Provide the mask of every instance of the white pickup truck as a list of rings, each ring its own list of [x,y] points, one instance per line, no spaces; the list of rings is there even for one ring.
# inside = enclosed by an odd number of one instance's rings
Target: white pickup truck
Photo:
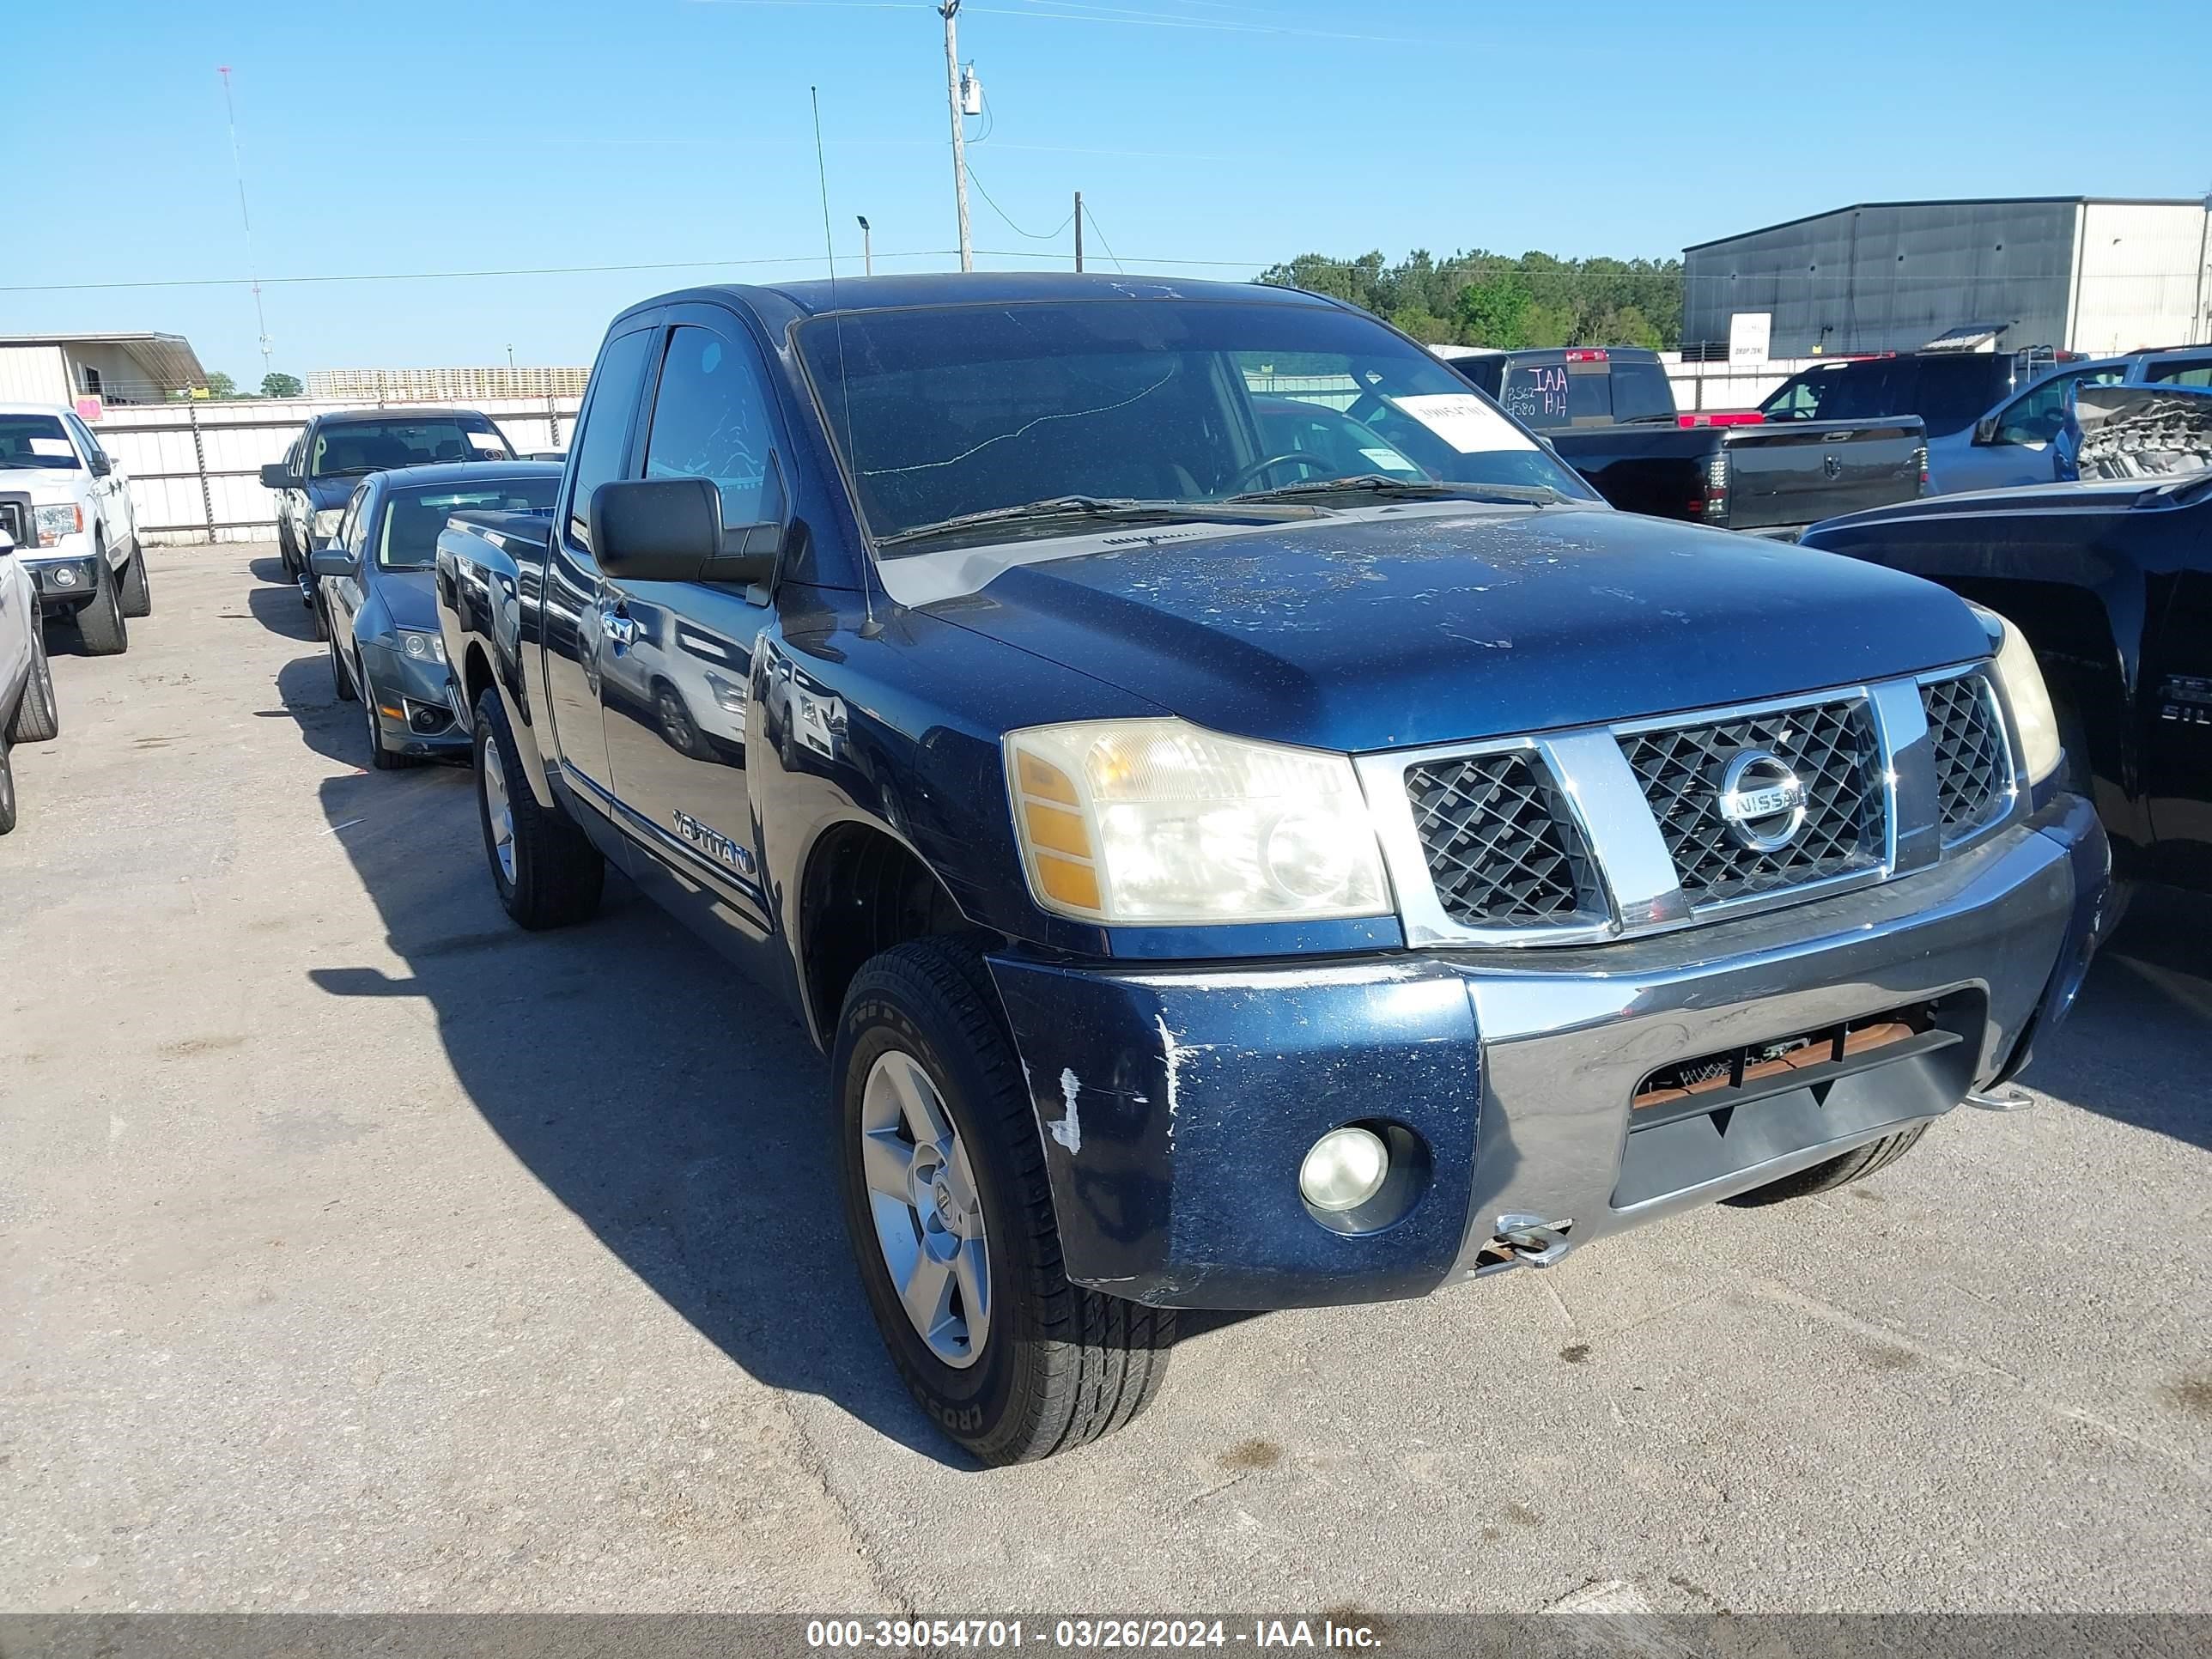
[[[34,580],[40,607],[47,614],[74,619],[88,655],[118,654],[128,648],[127,618],[145,617],[152,611],[150,590],[126,477],[74,410],[52,404],[0,403],[0,529],[9,532]]]
[[[33,579],[6,526],[0,526],[0,836],[11,831],[16,823],[16,799],[9,750],[18,742],[46,742],[58,735],[58,717],[52,680],[43,639],[42,619]]]

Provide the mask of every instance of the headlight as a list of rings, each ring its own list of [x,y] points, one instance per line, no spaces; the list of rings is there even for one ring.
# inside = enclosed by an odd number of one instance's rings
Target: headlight
[[[710,671],[704,677],[717,705],[727,713],[742,714],[746,710],[746,688]]]
[[[2002,637],[1995,664],[1996,675],[2014,717],[2022,759],[2031,783],[2041,782],[2057,769],[2063,750],[2054,709],[2033,652],[2017,628],[1996,613],[1977,605],[1974,609]]]
[[[342,507],[316,510],[312,516],[312,534],[319,538],[327,538],[334,536],[343,519],[345,509]]]
[[[65,536],[79,533],[84,529],[82,507],[75,502],[39,506],[34,509],[39,546],[53,547]]]
[[[1005,738],[1006,760],[1030,888],[1042,908],[1083,920],[1114,923],[1212,923],[1377,915],[1389,908],[1378,848],[1348,757],[1231,738],[1170,719],[1091,722],[1018,731]]]
[[[404,629],[396,630],[402,653],[408,658],[421,662],[434,662],[442,666],[447,661],[441,634]]]

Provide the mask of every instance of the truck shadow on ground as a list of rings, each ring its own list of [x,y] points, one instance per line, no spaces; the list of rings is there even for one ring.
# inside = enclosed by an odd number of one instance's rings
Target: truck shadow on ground
[[[2212,1059],[2212,896],[2145,886],[2135,892],[2123,922],[2102,947],[2069,1019],[2039,1044],[2021,1081],[2082,1109],[2203,1148],[2212,1149],[2212,1099],[2207,1099],[2202,1066],[2175,1067],[2173,1056],[2192,1053]]]
[[[870,1320],[835,1202],[825,1117],[825,1065],[793,1018],[611,872],[601,915],[577,929],[537,936],[517,930],[498,906],[485,872],[472,773],[439,766],[397,775],[367,773],[324,781],[321,804],[407,970],[337,966],[312,970],[313,982],[332,995],[414,999],[433,1012],[447,1059],[474,1107],[529,1170],[656,1295],[763,1384],[821,1395],[878,1431],[954,1469],[977,1467],[939,1435],[898,1383]],[[322,748],[311,697],[296,705],[310,746]],[[285,683],[322,665],[303,659],[279,677]]]

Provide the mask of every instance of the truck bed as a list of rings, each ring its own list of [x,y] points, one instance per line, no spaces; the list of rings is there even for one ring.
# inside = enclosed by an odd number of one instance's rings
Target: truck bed
[[[1655,422],[1565,428],[1547,434],[1559,454],[1615,506],[1626,510],[1765,533],[1799,529],[1826,518],[1916,498],[1920,491],[1925,436],[1920,421],[1909,416],[1887,420],[1687,428]]]

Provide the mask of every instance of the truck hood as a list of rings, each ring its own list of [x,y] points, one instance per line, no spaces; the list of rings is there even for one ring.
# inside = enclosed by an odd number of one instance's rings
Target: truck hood
[[[1843,685],[1985,656],[1988,639],[1962,601],[1918,578],[1795,546],[1600,509],[1422,506],[1258,529],[1110,532],[1048,544],[915,556],[955,574],[922,609],[948,622],[1106,681],[1210,728],[1285,743],[1348,750],[1424,744],[1609,721]],[[928,590],[905,558],[882,567],[893,597]]]
[[[21,468],[0,468],[0,492],[27,494],[34,503],[65,502],[82,499],[85,492],[83,476],[76,472],[36,467]]]

